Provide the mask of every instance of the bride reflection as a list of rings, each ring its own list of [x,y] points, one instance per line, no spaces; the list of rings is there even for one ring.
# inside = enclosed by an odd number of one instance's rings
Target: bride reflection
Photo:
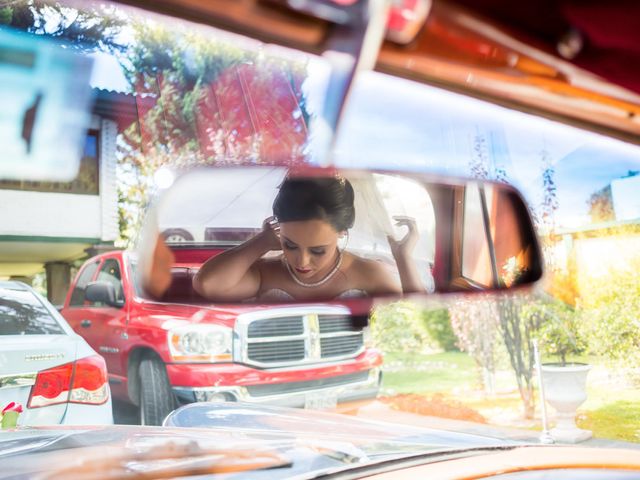
[[[259,233],[242,244],[211,257],[202,266],[193,279],[193,287],[198,294],[210,301],[230,302],[254,299],[261,301],[307,301],[418,292],[426,290],[412,256],[419,237],[415,219],[407,216],[394,216],[396,225],[407,230],[399,240],[390,233],[386,239],[397,268],[372,258],[366,258],[350,251],[340,244],[347,242],[356,217],[354,189],[350,181],[342,177],[287,178],[281,184],[273,205],[273,215],[265,220]]]

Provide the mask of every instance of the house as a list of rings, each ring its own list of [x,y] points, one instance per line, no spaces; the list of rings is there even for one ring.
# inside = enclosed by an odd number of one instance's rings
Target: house
[[[31,283],[33,274],[46,271],[48,297],[55,304],[62,303],[70,282],[72,262],[101,250],[114,248],[114,242],[118,236],[118,212],[116,182],[116,140],[118,133],[137,119],[136,101],[132,95],[94,88],[94,97],[90,127],[85,137],[84,150],[76,179],[66,182],[0,180],[0,203],[3,207],[0,225],[0,278],[14,278]]]

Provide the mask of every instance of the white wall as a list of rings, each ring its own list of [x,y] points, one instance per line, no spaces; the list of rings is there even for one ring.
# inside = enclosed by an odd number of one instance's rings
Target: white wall
[[[10,235],[46,237],[63,237],[102,238],[101,198],[97,196],[72,194],[0,190],[0,235]]]
[[[118,233],[117,192],[116,177],[116,142],[117,128],[114,122],[103,119],[100,123],[100,140],[99,195],[89,195],[9,190],[0,190],[0,235],[23,236],[28,237],[93,238],[108,242],[116,240]]]
[[[618,179],[611,181],[612,197],[616,220],[620,221],[625,220],[632,220],[640,218],[640,175]]]

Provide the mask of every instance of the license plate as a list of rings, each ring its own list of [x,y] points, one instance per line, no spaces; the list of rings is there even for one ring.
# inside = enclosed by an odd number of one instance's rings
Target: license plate
[[[335,409],[337,405],[337,396],[333,394],[325,393],[312,393],[305,396],[305,409],[322,410],[328,410]]]

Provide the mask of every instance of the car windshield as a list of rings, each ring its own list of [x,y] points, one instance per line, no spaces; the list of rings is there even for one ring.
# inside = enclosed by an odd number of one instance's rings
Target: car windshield
[[[23,281],[61,310],[65,322],[88,343],[83,355],[105,358],[115,423],[158,426],[157,432],[197,426],[254,440],[274,431],[328,442],[325,459],[335,454],[337,440],[342,453],[374,452],[384,441],[416,451],[501,445],[555,438],[557,442],[640,446],[640,146],[393,75],[365,70],[355,76],[335,133],[327,115],[337,101],[335,56],[276,45],[220,28],[115,3],[20,0],[0,3],[0,144],[5,146],[0,161],[0,335],[64,334],[57,316],[28,288],[9,286]],[[513,243],[511,235],[488,228],[493,187],[509,184],[521,191],[525,204],[520,216],[535,227],[545,264],[545,276],[536,286],[492,294],[477,293],[493,285],[480,269],[509,288],[524,276],[525,247],[497,262],[495,249]],[[309,218],[277,219],[275,203],[291,178],[318,180],[304,172],[332,163],[325,180],[350,195],[351,218],[336,224],[323,208]],[[393,260],[404,248],[412,248],[421,289],[404,290],[417,296],[384,303],[354,282],[382,278],[398,292],[408,279]],[[54,409],[91,396],[73,384],[72,366],[30,365],[18,374],[8,367],[0,345],[0,389],[6,377],[26,374],[21,387],[36,385],[37,372],[61,368],[70,387],[55,393]],[[338,423],[322,416],[327,412],[349,415],[345,424],[370,421],[359,438],[337,439]],[[417,173],[466,184],[454,194],[414,178]],[[331,225],[329,240],[308,240],[310,220]],[[217,261],[226,269],[203,288],[199,275]],[[334,286],[328,302],[322,295],[293,304],[297,294]],[[79,417],[60,415],[61,423],[91,424],[90,409]],[[382,441],[372,433],[379,422],[397,425]],[[243,279],[241,296],[227,295],[226,280]],[[148,272],[160,285],[157,295],[138,280]],[[223,265],[231,250],[246,252],[245,262]],[[459,221],[448,238],[441,231],[450,215]],[[451,279],[448,296],[433,293],[443,278]],[[195,405],[203,405],[196,424],[183,413]],[[150,253],[161,267],[151,270],[141,259]],[[295,236],[281,236],[286,223],[299,228]],[[219,298],[206,293],[211,283],[221,285]],[[269,409],[311,410],[304,416]],[[50,360],[60,353],[50,346],[42,356]],[[431,437],[405,430],[429,429]],[[296,468],[304,470],[306,450]]]

